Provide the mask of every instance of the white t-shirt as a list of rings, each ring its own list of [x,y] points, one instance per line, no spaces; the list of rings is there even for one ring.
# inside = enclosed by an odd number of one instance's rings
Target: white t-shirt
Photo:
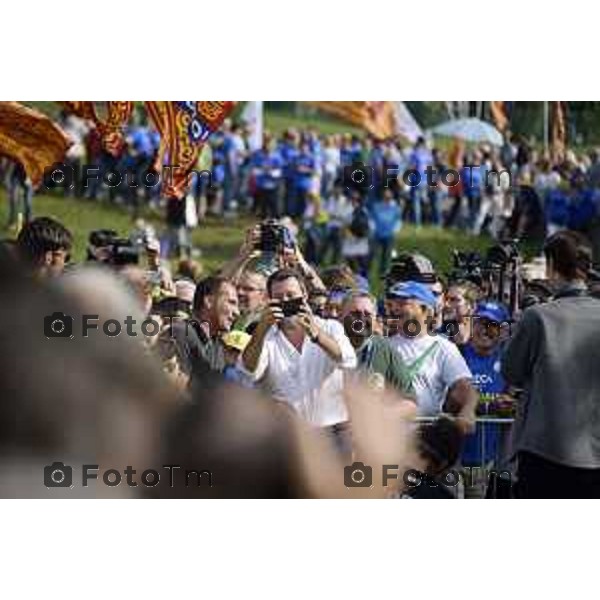
[[[435,335],[424,335],[414,338],[396,335],[390,338],[391,344],[399,353],[403,361],[409,369],[433,344],[437,345],[429,353],[414,378],[413,385],[417,400],[417,411],[420,416],[434,416],[441,412],[449,388],[457,381],[464,378],[471,379],[472,375],[465,361],[456,345],[443,336]]]
[[[335,320],[314,317],[316,322],[321,329],[336,340],[342,352],[342,361],[336,364],[319,346],[306,338],[300,353],[277,326],[272,326],[265,338],[262,352],[255,373],[248,373],[254,381],[262,380],[273,397],[292,406],[301,417],[318,426],[324,427],[347,421],[348,416],[343,397],[343,370],[354,369],[357,364],[356,354],[344,332],[343,326]]]

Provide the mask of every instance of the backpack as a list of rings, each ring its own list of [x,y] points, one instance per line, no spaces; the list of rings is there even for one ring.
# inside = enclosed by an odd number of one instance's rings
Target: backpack
[[[353,213],[351,222],[349,228],[352,235],[358,238],[363,238],[368,236],[370,228],[369,225],[369,217],[367,211],[362,207],[357,207]]]

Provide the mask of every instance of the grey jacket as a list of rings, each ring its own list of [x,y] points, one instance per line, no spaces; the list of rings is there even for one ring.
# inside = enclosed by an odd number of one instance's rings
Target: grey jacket
[[[600,468],[600,300],[584,295],[577,295],[577,287],[572,287],[559,294],[559,298],[549,303],[532,307],[524,311],[521,321],[507,347],[502,364],[502,372],[508,383],[526,390],[519,404],[513,437],[513,452],[528,451],[563,465],[584,468]]]

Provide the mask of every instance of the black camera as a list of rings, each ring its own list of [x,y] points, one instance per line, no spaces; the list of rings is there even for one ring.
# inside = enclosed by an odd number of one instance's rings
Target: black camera
[[[352,465],[344,467],[344,485],[347,487],[372,487],[372,468],[361,462],[354,462]]]
[[[362,313],[350,313],[343,319],[343,324],[346,335],[350,338],[369,338],[372,334],[372,320],[370,316],[363,315]]]
[[[73,338],[73,319],[72,317],[61,312],[56,312],[44,317],[44,333],[47,338]]]
[[[384,290],[386,291],[398,282],[409,281],[414,281],[426,284],[432,284],[436,283],[438,279],[432,263],[427,257],[419,253],[413,252],[403,252],[397,258],[393,260],[387,273],[384,279]]]
[[[285,300],[281,302],[280,306],[283,313],[284,317],[291,317],[297,315],[305,305],[303,296],[289,300]]]
[[[115,230],[105,229],[100,229],[91,231],[88,238],[87,257],[87,261],[94,261],[103,262],[107,261],[110,255],[110,249],[114,241],[118,238],[118,234]]]
[[[48,488],[57,488],[55,487],[67,488],[72,487],[72,468],[61,462],[55,462],[50,465],[44,467],[44,485]]]
[[[344,167],[343,172],[343,183],[345,187],[353,190],[362,191],[373,187],[373,168],[359,161],[357,161],[348,166]]]
[[[491,267],[495,266],[502,267],[507,265],[520,259],[520,254],[518,246],[518,240],[514,239],[503,240],[499,243],[489,248],[486,257],[486,266]]]
[[[288,232],[285,226],[281,225],[276,219],[269,219],[260,223],[260,235],[256,247],[261,252],[269,254],[281,254],[284,248],[291,247],[292,243]]]
[[[66,164],[57,162],[44,169],[43,178],[43,184],[46,189],[54,189],[58,188],[69,189],[74,187],[75,173],[73,167]]]
[[[463,282],[468,281],[480,287],[483,282],[483,260],[480,254],[476,252],[466,252],[455,250],[453,252],[453,269],[448,275],[449,282]]]
[[[108,263],[113,266],[120,267],[130,265],[135,265],[139,264],[140,252],[138,247],[134,245],[132,241],[126,238],[119,238],[114,239],[110,247],[110,252],[108,260]]]

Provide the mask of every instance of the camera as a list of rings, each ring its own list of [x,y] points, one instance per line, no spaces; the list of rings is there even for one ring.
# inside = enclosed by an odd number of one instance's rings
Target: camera
[[[427,257],[419,253],[413,252],[403,252],[397,258],[393,260],[387,273],[384,278],[384,289],[386,291],[398,282],[407,281],[416,281],[421,283],[430,284],[436,283],[438,279],[432,263]]]
[[[87,260],[90,261],[106,262],[110,255],[110,249],[115,239],[118,239],[118,234],[115,230],[105,229],[99,229],[91,231],[88,238],[87,256]]]
[[[47,338],[73,338],[73,319],[72,317],[61,312],[56,312],[44,317],[44,333]]]
[[[55,488],[59,487],[64,488],[68,488],[72,487],[72,468],[61,462],[53,462],[52,464],[44,467],[44,485],[48,488]]]
[[[284,225],[280,224],[276,219],[268,219],[260,223],[260,234],[259,239],[256,245],[256,249],[268,254],[281,254],[286,247],[293,247],[293,242],[287,229]]]
[[[356,338],[361,337],[366,339],[372,335],[372,322],[371,318],[360,313],[350,313],[343,319],[343,324],[346,335],[350,338]]]
[[[130,265],[137,265],[139,262],[139,248],[132,243],[132,241],[126,238],[117,238],[112,240],[109,257],[107,262],[111,265],[119,267]]]
[[[304,300],[301,296],[290,300],[286,300],[282,301],[280,306],[285,318],[286,317],[291,317],[297,315],[304,306]]]
[[[74,187],[75,174],[73,167],[63,163],[57,162],[44,169],[43,178],[43,184],[46,189],[52,189],[61,188],[65,189]]]
[[[481,287],[483,280],[483,260],[480,254],[476,252],[465,252],[453,250],[453,269],[448,275],[449,282],[463,282],[467,281]]]
[[[372,487],[372,468],[361,462],[354,462],[352,465],[344,467],[344,485],[347,487]]]
[[[349,166],[344,167],[343,172],[343,180],[344,186],[350,189],[360,191],[373,187],[373,168],[364,164],[360,161],[356,161]]]

